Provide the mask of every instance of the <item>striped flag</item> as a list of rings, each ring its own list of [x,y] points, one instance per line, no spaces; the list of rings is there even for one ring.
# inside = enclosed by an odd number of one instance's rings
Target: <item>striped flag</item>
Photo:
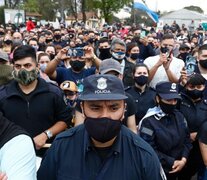
[[[144,4],[140,2],[137,2],[137,0],[134,0],[134,8],[137,9],[141,10],[146,12],[152,20],[156,23],[159,21],[159,17],[158,14],[151,10]]]

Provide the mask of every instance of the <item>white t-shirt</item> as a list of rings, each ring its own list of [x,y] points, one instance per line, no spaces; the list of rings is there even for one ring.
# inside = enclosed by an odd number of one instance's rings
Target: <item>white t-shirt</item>
[[[157,70],[154,76],[149,85],[154,88],[155,88],[156,84],[162,81],[169,81],[167,74],[162,64]],[[183,60],[173,57],[173,58],[170,64],[169,68],[174,75],[179,79],[181,74],[180,73],[184,66],[184,64]],[[145,59],[144,64],[146,64],[149,69],[149,70],[159,61],[160,55],[156,55],[158,56],[147,57],[149,58]]]
[[[33,142],[29,136],[25,135],[22,134],[15,137],[8,141],[0,150],[0,172],[5,172],[8,178],[8,180],[36,180],[36,159]]]

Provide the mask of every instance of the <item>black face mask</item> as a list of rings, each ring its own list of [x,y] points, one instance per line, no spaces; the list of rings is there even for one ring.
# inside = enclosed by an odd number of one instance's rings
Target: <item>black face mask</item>
[[[82,44],[78,43],[77,42],[76,47],[82,47]]]
[[[148,77],[143,75],[136,77],[134,77],[135,83],[141,86],[145,85],[145,83],[146,85],[148,81]]]
[[[12,44],[12,40],[8,40],[4,41],[4,43],[8,45]]]
[[[49,54],[50,58],[50,60],[53,60],[55,58],[55,54]]]
[[[178,57],[183,60],[185,61],[187,57],[187,56],[190,54],[186,52],[184,53],[180,53],[180,55]]]
[[[199,63],[201,66],[202,67],[205,69],[207,69],[207,59],[203,60],[199,60]]]
[[[162,54],[163,52],[164,54],[169,52],[169,49],[166,47],[161,46],[160,50]]]
[[[5,33],[1,31],[0,32],[0,36],[6,35],[5,34]]]
[[[73,107],[76,102],[76,100],[73,100],[67,99],[67,104],[69,107]]]
[[[175,109],[176,107],[176,103],[175,105],[164,103],[161,99],[159,103],[159,104],[162,111],[167,114],[171,114]]]
[[[54,38],[58,40],[59,40],[61,39],[61,35],[57,34],[53,36],[55,37]]]
[[[109,118],[103,117],[105,118],[94,118],[86,117],[85,122],[84,120],[85,127],[89,135],[90,136],[99,142],[105,143],[111,140],[119,134],[121,127],[122,124],[120,120],[113,120]]]
[[[84,68],[85,64],[85,61],[81,61],[77,60],[73,61],[71,60],[70,62],[71,68],[75,71],[79,72],[80,71]]]
[[[132,53],[130,56],[130,58],[134,60],[138,59],[139,55],[139,53]]]
[[[187,90],[186,88],[186,94],[191,98],[194,100],[198,99],[203,97],[203,94],[204,90],[201,91],[196,89],[194,90]]]
[[[52,39],[46,39],[45,41],[47,44],[52,42],[54,40]]]
[[[148,43],[153,47],[151,48],[154,48],[154,44],[152,42]]]
[[[110,48],[104,48],[106,49],[102,48],[99,48],[100,53],[99,58],[102,60],[106,59],[111,58]]]
[[[91,44],[95,42],[95,39],[93,38],[91,38],[87,41]]]

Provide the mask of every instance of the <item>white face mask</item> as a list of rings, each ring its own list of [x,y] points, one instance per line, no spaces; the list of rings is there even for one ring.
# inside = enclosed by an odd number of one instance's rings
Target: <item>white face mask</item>
[[[125,53],[123,52],[112,52],[112,57],[117,60],[119,60],[119,61],[124,59],[125,57]]]

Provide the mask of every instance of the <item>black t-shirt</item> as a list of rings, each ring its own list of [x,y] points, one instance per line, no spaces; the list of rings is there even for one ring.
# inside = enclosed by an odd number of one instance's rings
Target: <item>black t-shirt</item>
[[[147,87],[145,91],[142,93],[140,93],[140,90],[134,86],[126,89],[126,92],[130,94],[133,98],[132,100],[134,103],[136,113],[135,118],[136,116],[136,124],[138,125],[140,121],[145,115],[149,108],[152,108],[156,106],[155,98],[156,94],[155,90],[151,88]]]

